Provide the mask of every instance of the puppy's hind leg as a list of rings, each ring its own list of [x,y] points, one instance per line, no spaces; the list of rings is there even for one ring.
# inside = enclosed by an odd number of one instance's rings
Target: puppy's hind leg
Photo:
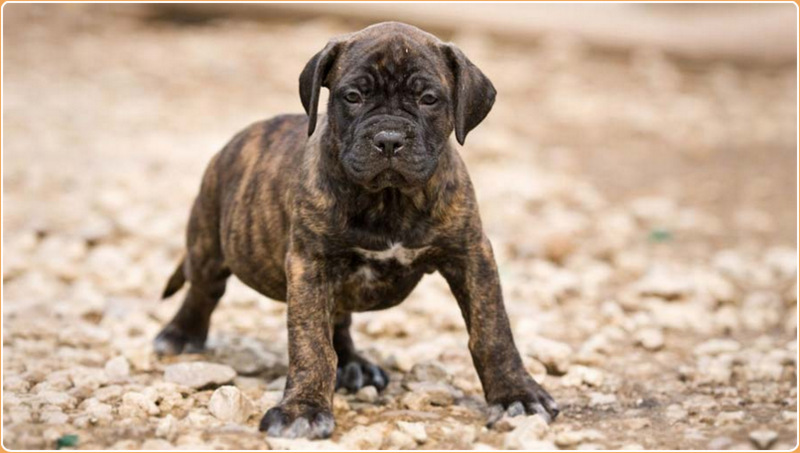
[[[170,322],[163,328],[154,341],[154,351],[160,355],[173,355],[200,351],[204,348],[208,333],[211,315],[225,291],[227,278],[232,274],[225,266],[219,243],[217,226],[214,217],[206,215],[199,200],[195,204],[189,224],[188,243],[188,252],[186,257],[170,279],[163,294],[166,298],[178,291],[186,279],[191,283],[181,307]]]
[[[202,351],[205,345],[210,324],[210,317],[225,289],[226,278],[220,278],[209,284],[192,284],[189,289],[179,310],[170,322],[163,328],[154,341],[154,351],[160,355],[174,355],[184,353],[190,353]]]

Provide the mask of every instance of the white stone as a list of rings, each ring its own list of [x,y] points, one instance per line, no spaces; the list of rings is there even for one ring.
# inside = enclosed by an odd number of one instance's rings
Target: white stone
[[[725,353],[731,353],[739,351],[741,349],[741,345],[733,339],[712,339],[704,342],[694,348],[694,355],[719,355]]]
[[[258,401],[257,407],[263,412],[277,405],[282,400],[283,394],[283,390],[273,390],[271,391],[265,391],[261,396]]]
[[[662,331],[657,328],[646,328],[638,331],[636,334],[636,339],[637,343],[647,350],[654,351],[661,349],[664,345],[664,337]]]
[[[167,416],[159,420],[156,428],[155,435],[159,437],[169,439],[173,439],[177,433],[177,422],[175,418],[169,413]]]
[[[723,303],[728,303],[732,302],[736,299],[737,291],[733,284],[725,278],[713,272],[708,272],[703,274],[698,284],[704,292],[717,301]]]
[[[340,441],[342,445],[349,449],[373,450],[381,448],[388,427],[386,423],[377,423],[372,425],[362,426],[356,426],[341,437]]]
[[[673,423],[686,420],[688,413],[681,405],[677,404],[672,404],[667,407],[665,414],[666,417]]]
[[[17,424],[30,422],[32,419],[32,413],[30,409],[21,405],[16,407],[4,409],[9,417],[9,422]]]
[[[445,368],[440,362],[434,361],[426,361],[428,362],[419,363],[413,366],[410,373],[407,376],[407,380],[419,382],[449,382],[451,377]]]
[[[387,437],[386,442],[383,448],[390,450],[405,450],[415,448],[417,445],[416,441],[408,434],[402,431],[396,430],[392,430]]]
[[[726,450],[734,442],[732,438],[725,436],[721,436],[715,438],[710,441],[708,445],[708,449],[713,450]]]
[[[116,399],[121,397],[124,392],[122,387],[118,385],[110,385],[108,386],[99,388],[94,392],[93,397],[102,402],[109,402]]]
[[[749,438],[759,449],[764,450],[768,449],[777,441],[778,437],[778,433],[772,430],[762,429],[764,430],[760,430],[749,432]]]
[[[159,414],[160,410],[153,400],[144,394],[137,392],[127,392],[122,397],[122,403],[118,410],[121,417],[140,418],[145,418],[146,416]]]
[[[424,443],[428,439],[426,429],[424,424],[420,422],[413,422],[397,421],[396,424],[399,429],[412,437],[416,442],[420,444]]]
[[[583,442],[600,440],[604,438],[603,434],[598,431],[589,429],[591,430],[563,431],[555,436],[555,444],[560,447],[563,448],[573,447]]]
[[[374,386],[370,385],[371,386],[366,386],[359,389],[355,395],[355,398],[359,401],[370,403],[376,401],[378,397],[378,391]]]
[[[65,414],[58,408],[53,408],[52,410],[48,410],[44,411],[40,414],[40,421],[45,424],[49,424],[58,425],[67,423],[70,417]]]
[[[79,366],[75,366],[69,370],[69,375],[74,387],[84,389],[95,390],[109,381],[103,369]]]
[[[85,415],[88,415],[92,424],[107,423],[112,421],[114,413],[113,407],[108,404],[102,403],[95,398],[90,398],[81,402],[81,407],[83,410]]]
[[[166,366],[164,377],[166,381],[194,388],[202,388],[211,385],[219,385],[231,382],[237,375],[234,369],[226,365],[204,362],[184,362]]]
[[[66,393],[51,391],[42,391],[37,396],[35,402],[42,405],[52,405],[64,409],[68,409],[72,408],[77,404],[77,400],[73,397]]]
[[[400,371],[407,373],[412,369],[415,364],[415,362],[411,354],[403,350],[398,350],[387,357],[387,365]],[[405,336],[408,334],[406,326],[397,326],[393,324],[387,324],[393,326],[391,330],[394,330],[394,335],[390,332],[383,332],[386,334],[393,336]],[[368,324],[368,326],[371,330],[372,323]],[[388,330],[381,327],[380,331]],[[397,335],[397,333],[402,333],[402,335]]]
[[[105,365],[104,370],[110,382],[124,382],[130,377],[130,366],[128,360],[122,355],[108,361]]]
[[[541,362],[552,372],[558,374],[566,373],[571,363],[572,349],[568,344],[540,337],[528,343],[527,354]]]
[[[255,375],[264,371],[275,367],[278,362],[278,358],[276,354],[264,349],[263,345],[255,342],[238,339],[231,345],[228,341],[214,347],[214,356],[217,361],[232,367],[238,374],[245,375]]]
[[[153,368],[152,358],[153,358],[151,342],[148,342],[146,346],[144,344],[143,346],[125,350],[124,354],[127,359],[134,369],[141,371],[151,371]]]
[[[3,383],[3,388],[5,391],[9,391],[21,393],[26,393],[30,389],[31,383],[18,376],[4,376]]]
[[[739,253],[733,250],[723,250],[715,255],[713,259],[713,265],[719,272],[736,280],[745,280],[749,279],[750,270],[744,257]]]
[[[778,247],[768,250],[765,256],[765,263],[782,279],[796,278],[797,274],[798,257],[798,253],[796,249],[785,247]]]
[[[724,412],[720,413],[716,416],[715,425],[719,426],[730,425],[739,425],[744,421],[745,417],[745,413],[742,411],[736,411],[732,412]]]
[[[527,450],[538,449],[538,444],[544,440],[544,436],[548,433],[548,424],[540,415],[532,415],[524,418],[520,424],[512,431],[505,436],[503,447],[505,449],[512,449]]]
[[[498,432],[504,433],[512,431],[520,426],[525,418],[518,416],[511,417],[507,412],[503,412],[499,419],[491,425],[492,429]],[[490,420],[494,420],[497,416],[495,412],[490,415]]]
[[[696,379],[697,383],[702,384],[726,384],[732,379],[732,366],[733,358],[729,355],[725,355],[720,357],[701,356],[698,361]]]
[[[336,411],[342,411],[346,412],[350,410],[350,405],[345,396],[339,393],[335,393],[333,399],[333,409],[336,413]]]
[[[575,387],[585,384],[594,387],[601,387],[604,381],[604,375],[602,371],[580,365],[572,365],[569,369],[566,375],[561,378],[563,385]]]
[[[612,394],[606,394],[595,392],[589,393],[590,400],[589,405],[592,407],[609,406],[617,403],[617,397]]]
[[[666,299],[674,299],[690,295],[694,290],[692,279],[687,275],[670,268],[662,267],[654,267],[642,278],[633,285],[641,295],[654,296],[660,297]]]
[[[233,386],[222,386],[214,391],[208,403],[209,412],[221,421],[241,423],[247,420],[253,409],[253,404],[239,389]]]
[[[460,396],[458,391],[446,384],[437,382],[413,382],[405,385],[411,391],[407,393],[401,398],[401,403],[406,407],[413,410],[422,410],[429,405],[440,406],[449,406],[456,397]]]

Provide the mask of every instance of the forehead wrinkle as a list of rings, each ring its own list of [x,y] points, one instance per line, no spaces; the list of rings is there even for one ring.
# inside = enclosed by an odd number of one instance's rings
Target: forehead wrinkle
[[[421,91],[432,86],[437,88],[437,82],[439,79],[437,74],[427,74],[421,70],[411,74],[406,81],[406,85],[410,90],[415,91]]]
[[[382,90],[413,89],[412,83],[417,79],[421,79],[424,85],[446,85],[447,78],[440,60],[440,54],[427,43],[419,42],[402,35],[391,34],[376,37],[372,39],[360,39],[352,41],[346,47],[346,59],[348,63],[341,66],[340,80],[344,83],[357,85],[361,90],[366,88],[358,82],[367,78],[366,89]]]

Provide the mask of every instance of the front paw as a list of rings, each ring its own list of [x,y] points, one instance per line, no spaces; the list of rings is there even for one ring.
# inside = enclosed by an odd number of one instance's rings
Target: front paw
[[[489,413],[488,426],[492,426],[505,414],[511,417],[527,414],[532,415],[538,414],[544,418],[546,422],[550,423],[556,418],[560,411],[558,405],[550,395],[537,383],[532,380],[526,384],[524,390],[515,392],[511,391],[505,395],[492,398],[489,402]]]
[[[334,429],[335,424],[331,410],[320,406],[296,403],[283,403],[280,405],[269,409],[260,422],[259,430],[266,432],[268,436],[275,437],[296,438],[321,439],[330,437]]]

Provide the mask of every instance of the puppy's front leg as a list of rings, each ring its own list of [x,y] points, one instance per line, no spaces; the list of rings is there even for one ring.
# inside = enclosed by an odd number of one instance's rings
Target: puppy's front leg
[[[320,261],[307,258],[297,254],[290,254],[286,262],[287,283],[289,368],[284,396],[280,404],[267,411],[260,424],[260,429],[275,437],[288,437],[327,438],[332,434],[334,427],[332,404],[335,383],[337,358],[332,342],[333,322],[332,311],[333,305],[331,293],[324,267]]]
[[[505,409],[512,416],[525,413],[542,415],[548,422],[556,417],[559,411],[558,406],[552,398],[526,371],[514,342],[504,306],[498,274],[490,243],[486,237],[482,235],[467,246],[465,255],[451,260],[439,270],[446,279],[458,302],[469,333],[469,348],[490,409],[490,425],[500,417]]]

